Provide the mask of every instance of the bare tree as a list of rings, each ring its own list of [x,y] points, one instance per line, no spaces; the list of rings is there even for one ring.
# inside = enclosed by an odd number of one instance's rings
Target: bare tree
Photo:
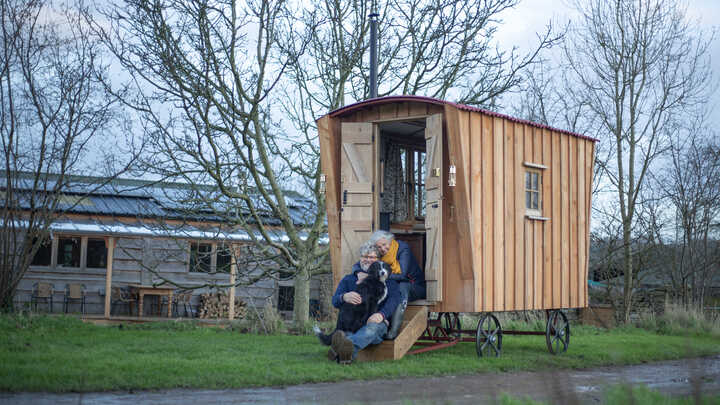
[[[122,97],[123,101],[140,112],[155,145],[149,166],[166,179],[218,186],[225,204],[239,214],[230,222],[251,234],[254,251],[273,261],[278,269],[295,273],[295,320],[307,320],[310,276],[327,271],[327,247],[318,243],[325,232],[324,197],[320,191],[319,158],[315,118],[348,102],[364,99],[368,92],[367,75],[362,63],[367,47],[368,11],[366,2],[327,1],[300,8],[281,0],[251,2],[191,0],[126,0],[104,10],[102,21],[91,18],[98,34],[133,78],[128,84],[136,91],[136,98]],[[521,57],[514,51],[505,54],[491,45],[498,13],[517,4],[517,0],[477,1],[390,1],[381,10],[381,94],[400,93],[441,97],[460,93],[459,101],[485,105],[496,103],[501,95],[517,86],[520,71],[535,61],[537,50]],[[300,222],[290,214],[287,188],[295,188],[316,202]],[[553,43],[549,31],[540,37],[538,52]],[[280,242],[274,230],[280,230],[288,239]],[[295,128],[298,135],[286,135]],[[283,123],[283,111],[289,122]],[[218,207],[218,201],[207,202]]]
[[[326,271],[324,260],[329,249],[319,241],[325,232],[323,199],[299,216],[292,215],[293,198],[286,191],[294,185],[290,175],[291,169],[277,156],[292,148],[292,142],[285,143],[272,113],[276,102],[274,92],[288,65],[296,61],[276,45],[287,36],[302,49],[305,39],[296,36],[295,19],[286,1],[234,1],[127,0],[117,2],[100,11],[101,17],[87,15],[98,35],[131,77],[125,89],[134,95],[118,94],[120,99],[139,113],[149,134],[150,152],[145,160],[147,170],[166,180],[183,182],[198,188],[194,201],[187,200],[188,205],[224,214],[229,227],[244,229],[256,254],[274,264],[273,271],[293,272],[295,288],[294,309],[296,321],[308,320],[309,287],[311,275]],[[212,185],[219,192],[212,196],[200,189],[201,185]],[[316,193],[320,184],[310,184],[309,192]]]
[[[669,135],[679,127],[686,112],[696,107],[702,99],[710,76],[706,56],[708,42],[686,19],[684,10],[673,1],[663,0],[643,0],[621,1],[589,0],[575,3],[581,17],[571,28],[565,49],[565,56],[573,73],[572,84],[578,94],[583,94],[588,111],[597,124],[597,135],[602,141],[599,149],[609,146],[597,160],[608,183],[612,185],[619,207],[618,215],[623,231],[624,315],[625,322],[629,319],[632,299],[634,266],[632,244],[640,200],[652,164],[668,147]]]
[[[53,7],[52,2],[41,0],[0,0],[0,15],[2,27],[0,49],[0,137],[3,151],[0,187],[0,216],[0,309],[10,309],[18,284],[27,271],[36,252],[48,239],[51,224],[61,215],[79,202],[81,198],[65,198],[71,175],[103,170],[110,178],[128,167],[128,162],[132,162],[132,153],[122,158],[109,154],[101,157],[101,152],[90,153],[91,147],[113,123],[117,126],[119,113],[115,108],[117,103],[107,96],[100,78],[107,72],[102,63],[99,44],[89,39],[87,28],[80,19],[77,6]],[[127,161],[120,169],[116,168],[122,159]],[[105,162],[97,165],[88,162]]]
[[[717,269],[720,257],[718,256],[719,244],[718,236],[713,229],[713,224],[720,215],[720,146],[714,134],[707,135],[707,130],[702,129],[688,134],[683,131],[681,136],[674,137],[669,153],[670,162],[667,169],[656,176],[657,187],[669,201],[675,216],[674,220],[676,229],[672,240],[675,256],[670,274],[672,286],[676,298],[686,305],[692,305],[702,308],[709,283]]]

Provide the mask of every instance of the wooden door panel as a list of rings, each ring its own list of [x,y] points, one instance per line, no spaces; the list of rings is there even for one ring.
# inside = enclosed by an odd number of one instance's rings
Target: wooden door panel
[[[426,200],[426,215],[425,219],[426,239],[426,256],[425,275],[427,287],[427,301],[442,302],[442,215],[443,209],[442,204],[443,168],[442,161],[442,114],[436,114],[427,118],[425,131],[426,147],[426,158],[427,166],[425,170]]]
[[[357,252],[362,243],[367,241],[373,229],[374,219],[374,208],[373,185],[374,172],[373,167],[374,150],[373,123],[342,123],[341,130],[342,145],[341,156],[341,214],[341,244],[342,270],[343,274],[348,274],[351,270],[351,265],[357,261]]]

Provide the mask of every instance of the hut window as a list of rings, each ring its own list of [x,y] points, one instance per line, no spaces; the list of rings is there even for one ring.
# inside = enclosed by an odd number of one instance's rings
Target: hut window
[[[387,213],[391,222],[398,223],[423,219],[425,214],[425,152],[422,146],[397,143],[389,140],[384,147],[382,163],[383,171],[383,178],[381,190],[381,213]]]
[[[525,191],[526,213],[529,215],[542,215],[542,206],[541,193],[540,191],[542,187],[542,172],[538,170],[528,169],[525,173]]]

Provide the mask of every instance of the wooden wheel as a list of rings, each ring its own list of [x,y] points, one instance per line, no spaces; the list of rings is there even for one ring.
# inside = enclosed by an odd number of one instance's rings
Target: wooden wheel
[[[566,352],[568,348],[570,339],[570,326],[566,316],[561,310],[550,311],[547,323],[546,330],[546,340],[548,349],[551,354],[558,354]]]
[[[502,347],[502,328],[497,318],[490,313],[483,316],[478,323],[476,338],[476,349],[478,357],[487,357],[491,355],[498,357],[500,356]]]

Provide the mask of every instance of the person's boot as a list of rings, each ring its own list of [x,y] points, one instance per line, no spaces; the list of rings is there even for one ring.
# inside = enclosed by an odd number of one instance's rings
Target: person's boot
[[[338,330],[332,335],[332,339],[331,348],[332,352],[336,354],[338,363],[343,364],[350,364],[352,360],[354,348],[352,341],[346,337],[343,331]]]
[[[385,338],[391,340],[396,338],[399,332],[403,321],[404,314],[407,306],[407,301],[403,301],[398,306],[393,314],[391,318],[391,322],[390,327],[385,336]]]

